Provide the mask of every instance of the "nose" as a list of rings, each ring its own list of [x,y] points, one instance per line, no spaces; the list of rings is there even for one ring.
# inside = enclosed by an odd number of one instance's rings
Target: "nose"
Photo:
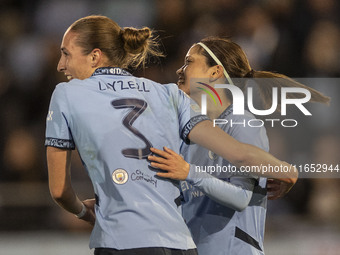
[[[57,66],[57,71],[59,72],[63,72],[65,69],[65,61],[64,61],[62,56],[61,56]]]
[[[176,72],[177,75],[179,76],[183,74],[183,70],[185,65],[183,65],[183,66],[179,68]]]

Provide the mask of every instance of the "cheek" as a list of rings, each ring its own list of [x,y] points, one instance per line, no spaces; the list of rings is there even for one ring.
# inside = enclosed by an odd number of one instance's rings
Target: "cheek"
[[[196,67],[194,68],[188,68],[186,71],[186,78],[191,79],[195,78],[199,78],[202,74],[202,73],[201,69],[200,69]]]
[[[90,77],[92,75],[93,71],[93,69],[92,69],[90,64],[84,59],[85,60],[80,63],[79,64],[79,65],[74,67],[78,73],[81,78],[81,79],[85,79]]]
[[[77,71],[81,71],[85,70],[87,65],[86,66],[86,62],[81,59],[74,59],[74,60],[69,62],[70,66],[72,66],[73,70]]]
[[[65,62],[64,60],[65,65],[69,71],[71,68],[71,70],[75,68],[72,67],[76,64],[72,63],[75,61],[71,61],[73,60],[69,58],[65,58]]]

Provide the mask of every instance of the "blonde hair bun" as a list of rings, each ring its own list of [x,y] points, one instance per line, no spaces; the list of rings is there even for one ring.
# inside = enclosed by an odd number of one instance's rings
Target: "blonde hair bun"
[[[143,29],[138,29],[130,27],[125,27],[122,31],[122,38],[124,45],[124,50],[128,53],[133,54],[137,54],[142,53],[144,52],[148,45],[148,40],[151,36],[152,34],[151,30],[147,27],[141,28]]]

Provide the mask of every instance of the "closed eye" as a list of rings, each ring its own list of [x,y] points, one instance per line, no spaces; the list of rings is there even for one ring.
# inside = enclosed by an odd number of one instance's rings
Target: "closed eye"
[[[191,60],[186,60],[184,64],[186,66],[190,64],[190,63],[194,61]]]
[[[65,48],[62,48],[61,51],[62,55],[67,56],[69,56],[69,54]]]

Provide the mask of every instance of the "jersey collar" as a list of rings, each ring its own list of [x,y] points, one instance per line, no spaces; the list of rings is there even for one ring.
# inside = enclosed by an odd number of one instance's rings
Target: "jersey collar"
[[[125,70],[118,67],[99,67],[101,68],[97,68],[93,74],[92,75],[92,76],[101,75],[115,75],[128,76],[132,76],[129,72]]]
[[[224,118],[230,114],[232,113],[233,109],[233,104],[230,104],[220,115],[218,118]]]

